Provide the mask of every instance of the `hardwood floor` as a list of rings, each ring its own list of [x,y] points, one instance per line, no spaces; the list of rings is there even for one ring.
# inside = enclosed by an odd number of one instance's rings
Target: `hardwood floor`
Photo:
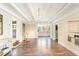
[[[34,41],[33,42],[27,41],[25,41],[21,42],[20,46],[18,46],[18,47],[14,49],[5,56],[77,56],[75,54],[68,50],[64,47],[56,42],[53,41],[49,38],[40,38],[38,39],[33,39]]]

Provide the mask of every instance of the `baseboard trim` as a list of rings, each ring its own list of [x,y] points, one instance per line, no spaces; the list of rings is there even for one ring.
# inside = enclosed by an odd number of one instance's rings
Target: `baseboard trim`
[[[69,48],[65,45],[59,42],[58,43],[63,46],[76,55],[79,56],[79,54],[78,54],[75,52],[70,49],[72,48]]]

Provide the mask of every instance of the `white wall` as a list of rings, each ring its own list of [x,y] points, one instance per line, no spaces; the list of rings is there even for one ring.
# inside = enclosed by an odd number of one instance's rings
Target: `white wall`
[[[26,38],[37,38],[38,37],[37,28],[37,24],[33,23],[28,23],[30,24],[26,24]]]
[[[8,13],[1,9],[0,10],[0,14],[3,15],[3,35],[0,35],[0,38],[12,38],[12,25],[11,27],[12,23],[12,16]]]
[[[58,23],[58,43],[59,43],[64,46],[71,51],[76,54],[79,55],[79,46],[75,45],[75,43],[73,42],[75,40],[73,37],[72,42],[70,42],[68,41],[69,27],[68,27],[68,21],[72,21],[72,20],[79,20],[79,14],[78,13],[75,13],[75,14],[62,20],[62,21],[59,21],[57,22]],[[71,26],[72,27],[72,29],[75,29],[75,28],[73,28],[73,26]],[[79,26],[79,24],[76,25],[76,26]],[[77,29],[77,28],[76,29]]]
[[[52,40],[53,38],[53,26],[54,25],[50,24],[50,36]]]
[[[6,43],[8,46],[8,48],[9,46],[11,51],[12,44],[11,46],[12,35],[12,25],[11,27],[12,23],[12,16],[8,13],[1,9],[0,10],[0,14],[3,15],[3,35],[0,35],[0,49],[2,49]],[[10,41],[10,42],[9,43],[9,41]]]
[[[52,39],[55,40],[56,39],[55,34],[55,23],[53,23],[52,26]]]

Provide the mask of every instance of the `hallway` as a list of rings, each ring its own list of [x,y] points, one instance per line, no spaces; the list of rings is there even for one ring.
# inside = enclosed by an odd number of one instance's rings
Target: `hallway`
[[[5,56],[3,55],[10,56],[73,56],[78,55],[79,57],[79,2],[78,4],[74,3],[1,3],[0,6],[0,56]]]
[[[27,44],[27,40],[25,43],[25,41],[21,42],[20,46],[18,46],[18,47],[14,49],[5,56],[77,56],[70,51],[65,48],[61,45],[54,41],[52,41],[53,40],[48,37],[40,37],[39,39],[35,39],[36,43],[29,44],[31,43],[29,41]],[[53,44],[50,43],[52,42]]]

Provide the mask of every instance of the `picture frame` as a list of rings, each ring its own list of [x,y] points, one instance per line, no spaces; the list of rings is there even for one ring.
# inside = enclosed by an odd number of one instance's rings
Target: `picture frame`
[[[0,35],[3,35],[3,15],[0,15]]]

